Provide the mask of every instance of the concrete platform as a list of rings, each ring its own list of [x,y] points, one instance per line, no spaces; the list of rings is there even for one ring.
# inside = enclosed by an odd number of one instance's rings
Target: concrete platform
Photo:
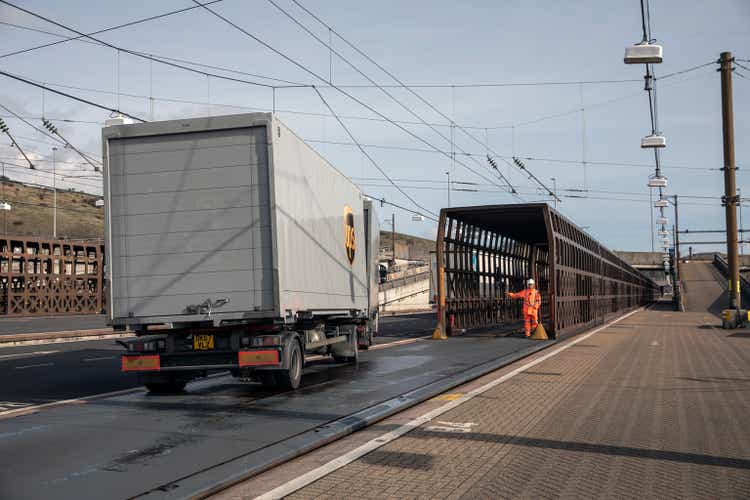
[[[568,339],[553,350],[571,346],[548,358],[544,351],[483,378],[475,384],[489,383],[489,388],[390,442],[387,438],[402,422],[384,421],[366,431],[371,444],[380,437],[383,443],[340,469],[329,459],[353,453],[339,442],[337,454],[327,453],[328,474],[291,494],[293,498],[750,498],[750,435],[748,424],[750,401],[750,331],[721,331],[717,318],[708,311],[680,313],[665,305],[640,312],[592,335]],[[255,497],[265,485],[288,485],[312,468],[299,462],[296,472],[294,463],[237,486],[218,495],[221,499]],[[455,389],[440,402],[434,400],[411,410],[412,416],[434,408],[473,390],[471,385]],[[538,357],[543,357],[538,364],[524,369]],[[281,481],[273,473],[285,475]]]

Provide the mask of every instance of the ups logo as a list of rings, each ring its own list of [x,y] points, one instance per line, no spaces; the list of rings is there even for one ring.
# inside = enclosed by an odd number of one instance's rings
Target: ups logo
[[[354,216],[351,207],[347,206],[344,209],[345,244],[346,254],[351,266],[354,262],[356,247],[355,235],[354,220]]]

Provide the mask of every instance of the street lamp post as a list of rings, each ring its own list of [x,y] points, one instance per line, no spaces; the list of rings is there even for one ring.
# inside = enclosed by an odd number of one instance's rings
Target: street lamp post
[[[57,148],[53,146],[52,150],[52,154],[53,162],[52,161],[53,169],[53,239],[57,239],[57,202],[56,179],[56,154]]]

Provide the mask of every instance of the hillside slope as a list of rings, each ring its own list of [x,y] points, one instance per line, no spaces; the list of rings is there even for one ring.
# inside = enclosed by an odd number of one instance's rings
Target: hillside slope
[[[51,238],[53,225],[53,190],[26,185],[4,178],[0,178],[0,200],[11,204],[11,211],[0,210],[0,233],[12,235]],[[100,197],[76,191],[66,190],[57,191],[57,233],[59,238],[70,239],[103,239],[103,209],[95,206],[95,201]]]

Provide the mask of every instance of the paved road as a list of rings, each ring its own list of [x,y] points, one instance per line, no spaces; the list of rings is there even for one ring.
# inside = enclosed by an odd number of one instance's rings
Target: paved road
[[[121,374],[119,356],[124,351],[113,339],[88,342],[75,342],[0,349],[0,377],[10,383],[0,384],[0,410],[19,407],[24,404],[40,404],[58,400],[87,396],[136,387],[140,385],[135,374]],[[433,313],[388,317],[381,320],[381,336],[375,338],[377,344],[400,339],[423,336],[431,333],[435,322]]]
[[[417,342],[363,352],[358,366],[334,364],[330,358],[314,362],[304,370],[303,386],[297,391],[279,393],[225,376],[192,383],[184,394],[168,396],[149,395],[139,392],[50,408],[30,415],[0,420],[0,497],[4,499],[25,498],[127,498],[148,492],[155,498],[181,498],[217,480],[279,458],[279,454],[301,449],[295,441],[305,438],[311,443],[324,438],[333,422],[361,411],[361,416],[345,418],[343,425],[357,425],[369,413],[395,407],[401,396],[411,391],[429,397],[446,389],[428,389],[443,380],[475,372],[481,364],[515,359],[547,344],[521,338],[483,337],[456,337],[441,342]]]
[[[0,318],[0,335],[9,334],[34,333],[94,329],[107,328],[104,315],[84,315],[80,316],[37,317],[25,318]]]

